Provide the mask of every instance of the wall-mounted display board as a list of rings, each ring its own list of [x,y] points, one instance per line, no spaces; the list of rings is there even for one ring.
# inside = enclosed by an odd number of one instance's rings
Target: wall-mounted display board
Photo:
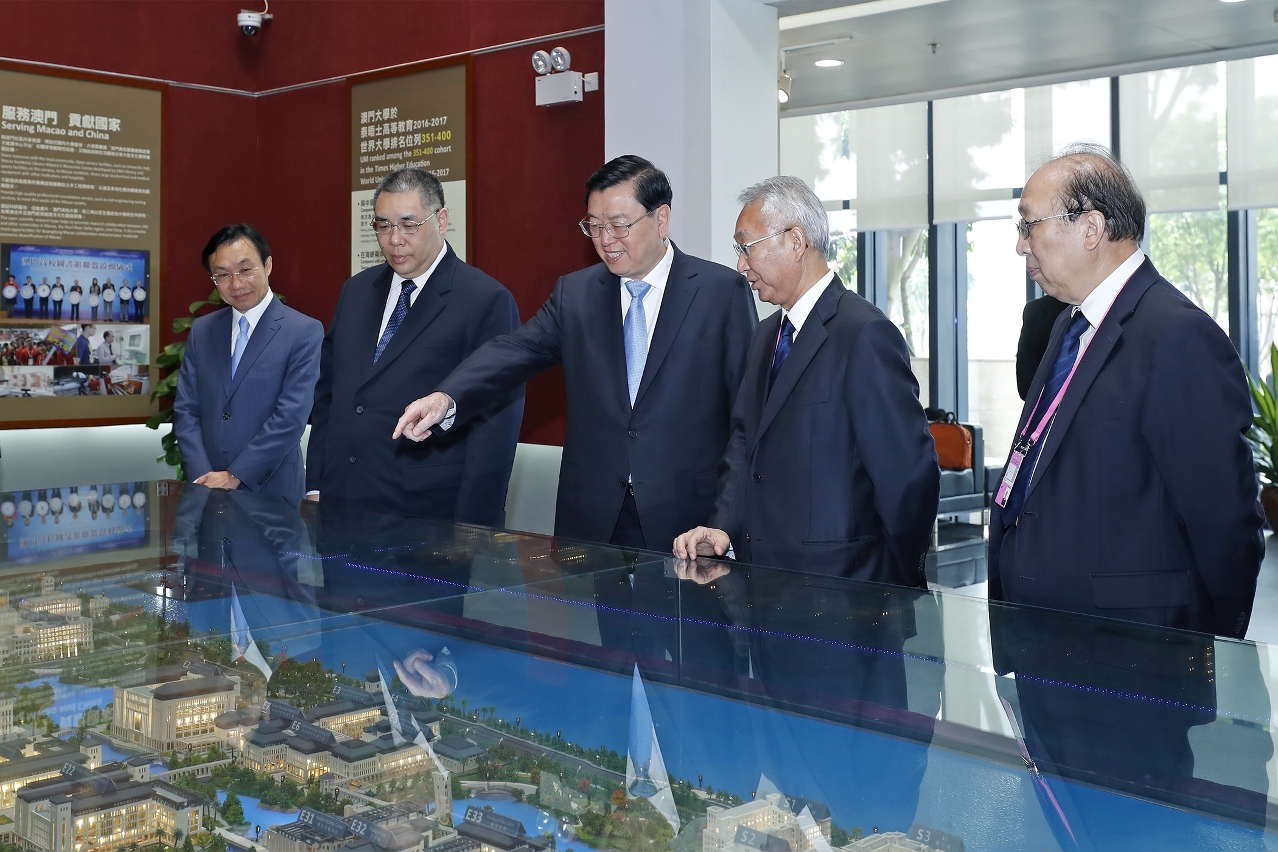
[[[461,259],[467,259],[466,237],[468,122],[467,98],[468,64],[460,63],[404,75],[354,83],[351,87],[351,275],[384,262],[372,225],[374,189],[389,172],[408,166],[422,167],[440,179],[449,213],[448,241]]]
[[[162,89],[0,70],[0,419],[7,425],[68,425],[143,420],[157,409],[148,396],[156,378],[152,356],[158,342],[161,232]]]

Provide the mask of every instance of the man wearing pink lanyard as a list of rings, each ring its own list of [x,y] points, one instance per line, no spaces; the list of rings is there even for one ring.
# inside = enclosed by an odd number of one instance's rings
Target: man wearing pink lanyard
[[[1214,321],[1162,277],[1138,246],[1144,232],[1145,204],[1129,173],[1104,148],[1079,145],[1044,165],[1026,183],[1019,207],[1017,252],[1026,258],[1027,271],[1046,293],[1066,303],[1029,391],[990,519],[989,598],[1240,638],[1246,633],[1264,548],[1257,482],[1245,436],[1253,416],[1242,365],[1227,336]]]

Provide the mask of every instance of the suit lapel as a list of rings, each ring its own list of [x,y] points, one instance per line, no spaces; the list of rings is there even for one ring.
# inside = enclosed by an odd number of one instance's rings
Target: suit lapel
[[[824,325],[836,314],[839,302],[847,290],[836,275],[819,298],[813,310],[794,340],[791,350],[780,370],[775,383],[763,406],[760,426],[755,438],[756,445],[779,411],[820,348],[828,338]],[[764,359],[764,374],[771,370],[771,356]],[[765,377],[763,393],[767,394]],[[774,337],[771,345],[776,346]]]
[[[360,385],[369,379],[373,367],[372,361],[380,334],[380,326],[393,277],[393,271],[389,265],[385,264],[381,275],[373,282],[371,292],[366,300],[356,300],[360,310],[365,312],[356,325],[359,329],[356,350],[361,372]]]
[[[227,396],[232,396],[238,388],[256,360],[282,325],[284,314],[283,306],[274,295],[257,326],[252,332],[235,374],[231,379]],[[230,356],[226,360],[229,375]],[[229,341],[229,329],[226,337]]]
[[[456,255],[445,245],[446,255],[423,285],[421,292],[413,302],[403,322],[396,331],[375,365],[371,365],[365,381],[373,379],[407,349],[413,341],[446,308],[446,297],[452,288],[452,280],[457,264]],[[376,328],[373,335],[374,352],[378,336]],[[377,321],[379,329],[381,318],[379,314]],[[384,312],[385,302],[384,298],[381,304]],[[368,358],[371,364],[372,356],[371,351]]]
[[[231,390],[231,374],[230,370],[231,352],[231,343],[230,339],[233,313],[233,309],[228,306],[214,316],[210,333],[212,337],[211,357],[222,386],[224,398],[229,398]]]
[[[680,328],[694,299],[697,288],[694,282],[695,273],[689,274],[684,254],[671,244],[671,248],[675,253],[659,312],[640,385],[637,392],[635,405],[638,405],[670,351]]]
[[[627,412],[631,410],[628,388],[621,314],[621,284],[618,276],[604,269],[595,286],[588,295],[591,300],[591,313],[598,318],[591,348],[603,361],[604,374],[612,387],[622,411]]]
[[[1141,298],[1158,277],[1148,257],[1122,288],[1088,346],[1051,424],[1025,495],[1027,501],[1053,459],[1082,402],[1122,335],[1122,325],[1134,311]],[[1059,324],[1047,353],[1054,355],[1058,344],[1057,339],[1068,322]],[[1068,316],[1069,311],[1063,311],[1062,316]],[[1050,400],[1044,400],[1044,405],[1050,404]]]

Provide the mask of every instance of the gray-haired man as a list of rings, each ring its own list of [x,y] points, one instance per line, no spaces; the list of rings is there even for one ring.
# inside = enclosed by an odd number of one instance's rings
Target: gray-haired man
[[[783,308],[760,324],[752,340],[743,384],[733,412],[732,435],[720,469],[718,497],[708,526],[686,532],[675,541],[676,556],[723,555],[732,546],[738,558],[751,563],[923,588],[925,559],[939,498],[939,469],[904,338],[878,309],[848,289],[827,264],[828,226],[823,204],[799,178],[782,176],[766,180],[743,191],[735,238],[739,269],[762,299]]]

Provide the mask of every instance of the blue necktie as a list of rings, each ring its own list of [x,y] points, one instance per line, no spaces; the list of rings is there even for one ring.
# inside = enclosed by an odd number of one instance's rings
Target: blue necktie
[[[1048,380],[1039,399],[1038,413],[1034,415],[1041,419],[1069,375],[1077,359],[1082,334],[1091,326],[1081,309],[1074,312],[1064,335]],[[1003,523],[1008,526],[1017,519],[1023,506],[1026,491],[1032,477],[1042,446],[1046,442],[1047,430],[1030,450],[1015,481],[1005,509],[1002,514]],[[1028,427],[1031,435],[1038,423],[1029,423]]]
[[[372,363],[376,364],[378,360],[405,318],[410,306],[410,297],[416,286],[412,280],[406,280],[401,283],[401,291],[395,307],[377,345]]]
[[[242,315],[239,320],[238,327],[238,335],[235,342],[232,354],[231,375],[233,379],[236,372],[242,356],[246,348],[248,341],[250,329],[247,317]]]
[[[769,395],[783,364],[791,349],[795,329],[787,315],[783,321],[768,379],[767,395]]]
[[[647,321],[642,300],[652,286],[642,280],[629,280],[624,284],[631,295],[631,300],[623,326],[629,397],[633,407],[644,370],[648,350]]]

